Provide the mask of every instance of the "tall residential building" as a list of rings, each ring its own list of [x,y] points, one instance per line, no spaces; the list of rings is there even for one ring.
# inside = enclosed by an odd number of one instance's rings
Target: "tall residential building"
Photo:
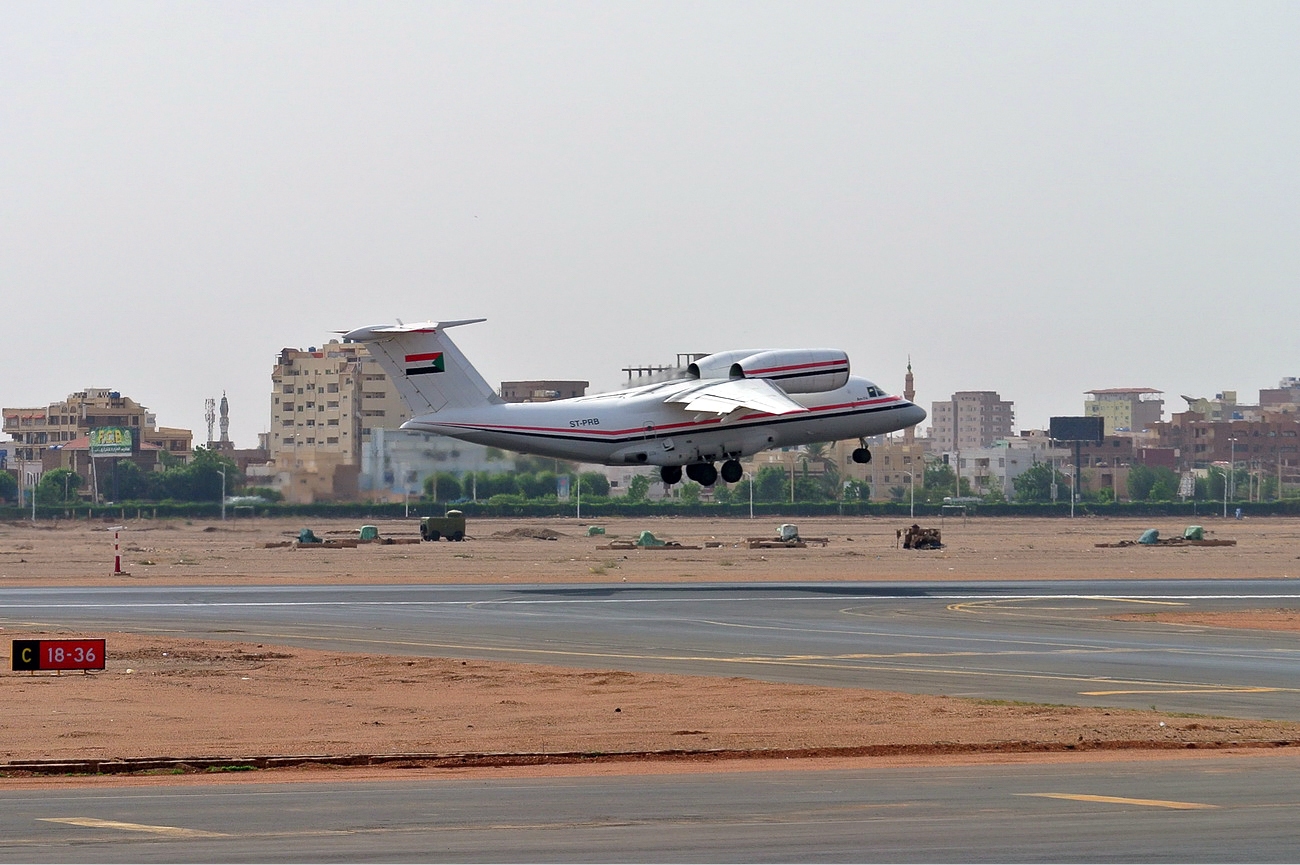
[[[375,429],[395,429],[412,416],[385,373],[362,344],[331,342],[319,348],[282,349],[272,374],[272,425],[268,445],[277,485],[287,501],[305,503],[321,500],[343,500],[357,498],[362,449]]]
[[[931,450],[938,452],[990,447],[998,440],[1011,437],[1014,424],[1014,402],[1002,400],[998,392],[986,391],[956,392],[949,400],[933,402],[931,412]]]
[[[1102,417],[1104,421],[1104,435],[1112,435],[1117,431],[1140,432],[1163,420],[1163,400],[1159,396],[1164,392],[1150,388],[1112,388],[1108,389],[1094,389],[1086,393],[1092,398],[1085,401],[1084,414],[1089,417]]]

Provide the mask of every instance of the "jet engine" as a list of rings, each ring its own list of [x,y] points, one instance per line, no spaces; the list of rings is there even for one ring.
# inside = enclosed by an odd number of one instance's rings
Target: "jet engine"
[[[846,351],[831,349],[801,349],[797,350],[771,350],[750,355],[733,363],[729,372],[729,378],[761,378],[770,380],[788,394],[832,391],[845,386],[849,378],[850,366]]]
[[[688,377],[698,379],[707,379],[739,377],[732,374],[732,367],[736,362],[760,353],[760,350],[752,349],[734,350],[712,354],[701,358],[689,364],[686,369]]]

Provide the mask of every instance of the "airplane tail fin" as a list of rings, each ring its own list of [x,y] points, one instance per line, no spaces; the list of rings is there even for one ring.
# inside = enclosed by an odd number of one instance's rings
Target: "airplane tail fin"
[[[444,331],[452,327],[480,322],[486,319],[447,321],[365,327],[346,333],[344,339],[364,343],[392,380],[402,398],[416,415],[439,411],[445,408],[465,408],[503,402],[500,398],[468,361]]]

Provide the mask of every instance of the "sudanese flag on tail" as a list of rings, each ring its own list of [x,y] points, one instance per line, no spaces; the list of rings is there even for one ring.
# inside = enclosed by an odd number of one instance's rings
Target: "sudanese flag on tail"
[[[405,372],[407,376],[435,373],[440,373],[445,371],[443,352],[428,352],[430,353],[409,354],[405,356]]]

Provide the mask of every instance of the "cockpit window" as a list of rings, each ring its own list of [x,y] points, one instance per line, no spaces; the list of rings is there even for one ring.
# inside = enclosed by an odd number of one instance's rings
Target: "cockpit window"
[[[874,385],[870,385],[867,389],[867,395],[871,398],[879,397],[884,395],[880,388],[879,388]]]

